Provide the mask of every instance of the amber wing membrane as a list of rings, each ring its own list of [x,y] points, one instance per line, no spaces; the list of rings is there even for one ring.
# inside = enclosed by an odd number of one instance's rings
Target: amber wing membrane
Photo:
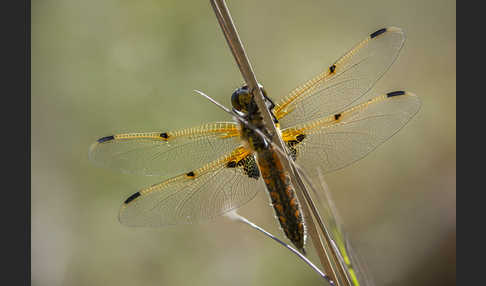
[[[368,101],[327,117],[319,119],[282,130],[282,135],[285,142],[293,142],[291,149],[295,155],[296,161],[310,176],[315,178],[318,170],[324,174],[344,167],[362,158],[388,139],[402,128],[418,111],[421,104],[417,96],[411,93],[402,91],[396,91],[375,97]]]
[[[125,200],[120,209],[119,219],[122,224],[133,226],[159,226],[183,223],[190,223],[215,217],[240,206],[252,199],[264,185],[253,154],[241,145],[239,128],[236,123],[222,123],[205,124],[200,127],[171,132],[148,132],[119,134],[100,138],[91,146],[89,154],[91,159],[97,163],[125,172],[138,173],[146,175],[159,175],[170,178],[134,193]]]
[[[403,31],[395,26],[376,31],[358,44],[322,73],[297,88],[277,104],[274,110],[276,116],[283,128],[328,116],[342,110],[363,96],[387,70],[394,61],[403,45],[405,38]]]
[[[251,173],[255,170],[248,170],[248,166],[237,166],[229,164],[244,157],[253,155],[243,148],[238,148],[230,154],[199,168],[182,175],[177,176],[147,188],[143,189],[129,197],[123,204],[120,210],[119,219],[121,223],[130,226],[161,226],[185,223],[191,223],[212,218],[238,207],[251,200],[264,185],[263,180],[259,177],[249,177],[247,173]],[[256,164],[251,166],[256,169]]]
[[[231,152],[241,145],[238,126],[234,123],[221,122],[208,124],[199,127],[170,132],[163,131],[119,134],[101,138],[91,145],[89,152],[90,159],[100,165],[121,171],[125,173],[132,173],[161,176],[168,178],[202,166],[222,156]]]

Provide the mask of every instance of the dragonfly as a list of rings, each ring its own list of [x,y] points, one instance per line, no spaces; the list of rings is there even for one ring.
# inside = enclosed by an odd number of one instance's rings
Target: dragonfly
[[[174,131],[163,129],[150,132],[125,133],[101,137],[90,146],[89,157],[95,163],[121,172],[164,177],[162,181],[139,190],[124,200],[119,211],[119,220],[123,225],[156,227],[197,222],[214,218],[236,209],[251,201],[262,188],[267,190],[278,221],[286,236],[299,250],[304,251],[305,237],[305,227],[298,199],[274,147],[265,135],[269,135],[262,121],[261,114],[253,99],[251,90],[244,86],[231,93],[232,111],[247,121],[221,122],[208,123],[201,126]],[[340,169],[364,157],[402,128],[420,109],[420,100],[413,93],[401,90],[375,94],[368,92],[395,61],[405,41],[404,32],[395,26],[374,31],[322,72],[295,89],[274,104],[261,85],[267,104],[291,159],[312,178]]]

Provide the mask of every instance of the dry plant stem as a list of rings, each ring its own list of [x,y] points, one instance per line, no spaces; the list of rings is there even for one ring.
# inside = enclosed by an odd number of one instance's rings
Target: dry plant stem
[[[250,63],[232,20],[228,9],[224,0],[211,0],[211,3],[215,12],[229,46],[245,81],[249,88],[249,90],[253,92],[254,98],[257,105],[262,114],[263,120],[265,125],[268,129],[272,138],[275,142],[277,132],[271,115],[265,105],[262,92],[258,87],[258,83]],[[283,144],[276,142],[277,146],[283,146]],[[256,92],[257,96],[254,96]]]
[[[340,221],[337,210],[334,204],[331,196],[330,191],[322,175],[322,171],[319,167],[317,171],[318,173],[319,181],[328,203],[331,214],[334,215],[336,221],[336,225],[340,224]],[[339,269],[342,276],[346,279],[345,283],[348,283],[345,285],[352,285],[351,278],[346,270],[346,266],[344,260],[340,258],[336,257],[336,253],[340,250],[338,250],[336,244],[333,244],[333,251],[334,257],[339,263],[340,268]],[[316,193],[316,190],[312,189],[317,198],[318,193]],[[322,224],[322,220],[320,217],[320,221]],[[306,177],[305,173],[303,177]],[[327,227],[326,230],[327,232]]]
[[[303,192],[306,198],[306,200],[312,210],[312,211],[325,239],[324,240],[328,249],[329,249],[335,264],[339,266],[338,269],[341,280],[345,286],[352,285],[350,278],[341,260],[338,256],[336,248],[334,244],[331,244],[332,238],[317,209],[309,193],[307,192]],[[296,164],[292,164],[293,170],[303,176],[314,193],[317,193],[317,190],[315,190],[310,180],[307,176]],[[304,182],[302,181],[300,176],[296,176],[297,184],[304,185]],[[322,181],[323,179],[321,176],[320,178]]]
[[[267,231],[245,218],[240,215],[235,211],[232,212],[228,213],[227,212],[226,216],[231,219],[244,223],[257,230],[261,232],[275,241],[288,249],[296,255],[308,265],[331,285],[335,285],[333,281],[324,273],[317,268],[313,263],[302,254],[298,251],[289,245],[279,239]]]
[[[272,119],[270,112],[264,102],[264,97],[261,91],[258,87],[258,83],[249,61],[247,57],[240,39],[237,33],[226,4],[224,0],[210,0],[212,6],[230,48],[234,56],[246,83],[253,94],[256,103],[262,114],[263,120],[272,138],[272,140],[281,150],[286,150]],[[312,218],[311,213],[302,194],[304,185],[299,184],[294,186],[301,190],[296,192],[298,198],[301,203],[302,209],[307,227],[307,231],[312,241],[324,270],[335,283],[340,286],[339,282],[332,266],[331,257],[327,255]],[[282,156],[279,152],[279,156],[284,168],[290,176],[292,182],[297,182],[296,176],[299,176],[298,172],[294,172],[287,156]]]

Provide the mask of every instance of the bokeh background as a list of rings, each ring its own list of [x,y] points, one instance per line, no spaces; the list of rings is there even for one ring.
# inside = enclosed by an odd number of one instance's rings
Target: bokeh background
[[[32,285],[323,285],[318,276],[286,250],[246,226],[221,218],[209,223],[153,229],[123,227],[117,220],[118,207],[126,197],[141,187],[158,182],[158,178],[121,174],[94,166],[88,159],[88,146],[98,138],[118,132],[164,130],[194,126],[211,121],[232,120],[229,116],[191,91],[198,88],[228,106],[230,93],[242,84],[242,79],[225,42],[208,1],[116,0],[95,1],[44,0],[32,2],[32,273]],[[230,8],[258,77],[273,98],[278,99],[296,86],[323,70],[356,43],[377,29],[391,25],[402,27],[408,38],[397,61],[373,89],[378,92],[404,89],[416,93],[422,99],[422,109],[404,129],[360,162],[325,176],[354,248],[376,285],[456,285],[456,4],[454,0],[364,1],[283,0],[263,1],[229,1]],[[266,194],[263,190],[258,197],[240,209],[241,213],[282,238]]]

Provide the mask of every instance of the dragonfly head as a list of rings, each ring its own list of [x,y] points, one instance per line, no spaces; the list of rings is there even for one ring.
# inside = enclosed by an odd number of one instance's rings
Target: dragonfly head
[[[234,110],[239,112],[240,113],[247,114],[248,112],[248,108],[253,99],[252,98],[252,94],[247,85],[244,85],[244,86],[235,90],[232,95],[231,99],[232,105]],[[269,106],[267,94],[262,85],[258,84],[265,98],[265,100],[267,104],[267,106]]]

